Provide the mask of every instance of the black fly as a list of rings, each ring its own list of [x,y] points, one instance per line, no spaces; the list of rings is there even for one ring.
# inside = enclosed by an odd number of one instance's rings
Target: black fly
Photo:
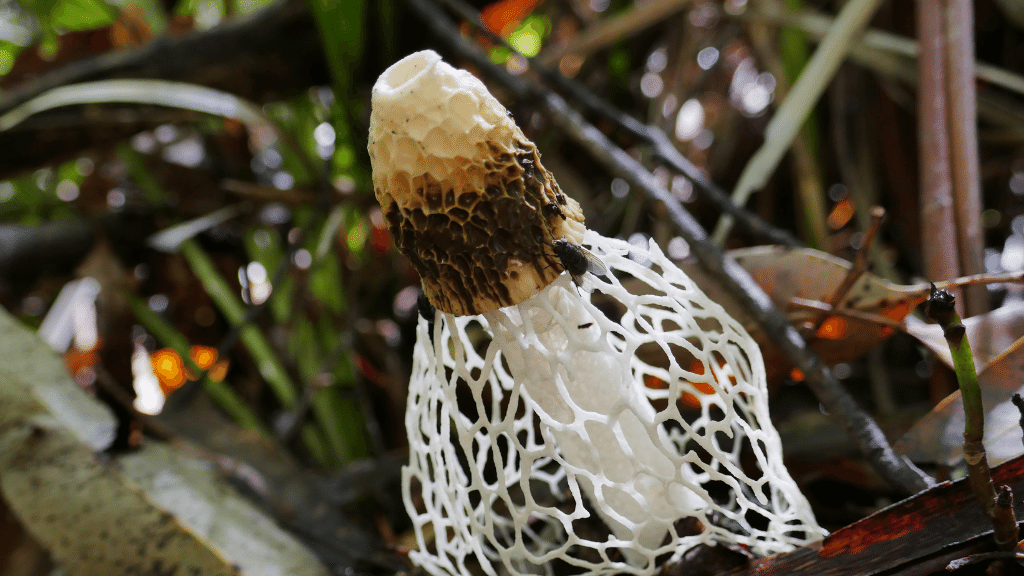
[[[567,218],[561,209],[557,204],[553,203],[546,203],[542,209],[544,214],[549,217],[554,216],[560,216],[564,220],[568,219]]]
[[[561,237],[551,242],[552,249],[566,272],[568,272],[578,287],[582,287],[584,282],[584,274],[589,273],[604,276],[608,274],[607,267],[599,258],[588,250]]]
[[[417,297],[417,305],[419,313],[428,321],[428,333],[432,334],[436,315],[436,309],[430,302],[427,296],[420,290]]]

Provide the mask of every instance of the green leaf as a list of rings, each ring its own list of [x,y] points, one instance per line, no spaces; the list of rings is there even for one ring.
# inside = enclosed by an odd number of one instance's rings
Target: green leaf
[[[334,313],[339,314],[345,311],[345,305],[339,266],[337,257],[330,253],[328,256],[317,262],[310,275],[310,292]]]
[[[12,69],[16,59],[23,48],[24,47],[13,43],[5,41],[0,41],[0,77],[6,74]]]
[[[299,374],[304,382],[308,382],[314,379],[319,373],[321,363],[320,359],[321,353],[313,326],[309,319],[301,317],[296,320],[290,340],[290,354],[295,360]]]
[[[117,19],[117,11],[111,6],[101,0],[63,0],[55,4],[50,14],[50,23],[54,28],[71,31],[88,30],[98,28],[112,24]]]
[[[353,70],[360,62],[364,48],[365,6],[363,0],[308,0],[309,7],[316,20],[332,75],[336,97],[340,99],[346,98],[351,92]]]
[[[273,0],[232,0],[233,12],[240,14],[244,14],[254,12],[263,8],[273,3]]]
[[[191,268],[221,312],[232,326],[242,324],[246,317],[246,309],[238,294],[238,290],[229,284],[208,255],[194,240],[190,239],[181,243],[180,250]],[[240,339],[254,359],[262,376],[270,386],[280,403],[286,408],[293,408],[297,401],[297,389],[291,380],[285,368],[264,334],[253,323],[246,323],[241,327]]]

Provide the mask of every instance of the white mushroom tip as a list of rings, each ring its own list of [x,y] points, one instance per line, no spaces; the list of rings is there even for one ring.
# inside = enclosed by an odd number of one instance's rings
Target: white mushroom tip
[[[407,85],[415,83],[417,77],[426,74],[428,70],[439,63],[443,63],[441,56],[432,50],[423,50],[409,55],[395,63],[384,72],[373,86],[373,96],[383,98],[392,97]]]
[[[479,156],[488,141],[496,142],[507,151],[512,150],[512,138],[518,131],[504,108],[488,91],[482,82],[467,71],[457,69],[448,64],[433,50],[425,50],[408,55],[383,72],[373,87],[369,150],[376,174],[379,162],[391,162],[395,172],[408,172],[412,177],[429,172],[436,177],[446,177],[459,162]],[[456,161],[447,164],[443,160]]]

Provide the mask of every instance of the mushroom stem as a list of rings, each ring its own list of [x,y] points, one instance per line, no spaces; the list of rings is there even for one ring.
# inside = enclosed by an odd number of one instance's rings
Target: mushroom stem
[[[617,325],[572,288],[565,276],[523,304],[494,311],[485,315],[515,381],[526,391],[524,395],[540,419],[543,433],[552,437],[565,467],[572,470],[599,514],[619,539],[653,550],[661,546],[673,523],[706,507],[706,502],[693,491],[702,489],[690,483],[667,455],[677,451],[659,430],[655,410],[634,381],[630,363],[636,345],[627,341],[612,345],[616,337],[609,333]]]
[[[553,559],[563,560],[596,576],[628,574],[652,576],[667,558],[677,561],[696,544],[737,543],[760,555],[781,552],[821,536],[822,532],[782,462],[781,445],[769,419],[761,355],[749,335],[704,294],[652,243],[647,251],[588,231],[583,241],[606,263],[609,273],[594,285],[615,308],[606,314],[578,292],[565,274],[529,300],[478,316],[439,315],[429,336],[426,320],[419,323],[406,422],[410,446],[410,465],[403,470],[403,495],[420,547],[410,558],[436,576],[471,574],[476,566],[491,576],[501,573],[497,561],[513,576],[549,574]],[[630,278],[630,291],[619,278]]]

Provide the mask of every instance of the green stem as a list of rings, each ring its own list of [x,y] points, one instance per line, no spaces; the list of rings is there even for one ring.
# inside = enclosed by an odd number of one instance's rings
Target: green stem
[[[180,251],[230,325],[234,327],[246,321],[246,310],[236,290],[227,283],[208,255],[193,238],[181,243]],[[294,409],[298,401],[298,389],[289,376],[284,366],[263,334],[253,323],[242,325],[238,337],[254,359],[261,374],[271,388],[282,407],[289,410]],[[332,432],[336,426],[330,414],[320,411],[314,411],[314,416],[320,429],[304,425],[301,430],[301,435],[306,446],[320,462],[326,464],[344,461],[347,451]]]
[[[991,472],[982,440],[984,435],[984,408],[982,404],[981,393],[972,353],[962,322],[954,307],[955,299],[952,294],[945,290],[937,290],[933,284],[926,310],[928,317],[939,323],[951,352],[955,370],[964,405],[965,415],[964,443],[963,447],[964,457],[968,467],[969,481],[976,498],[990,518],[994,518],[996,492],[991,479]]]
[[[969,342],[964,333],[964,328],[957,315],[956,320],[956,326],[944,330],[954,362],[955,371],[964,403],[965,413],[965,428],[964,432],[965,440],[972,441],[981,441],[984,434],[984,410],[982,404],[981,393],[977,378],[977,374]]]
[[[230,325],[234,327],[244,322],[246,314],[245,307],[236,293],[227,283],[206,252],[191,238],[181,244],[180,251]],[[297,401],[296,387],[291,381],[283,365],[277,357],[269,343],[255,325],[247,324],[241,328],[240,339],[253,357],[261,374],[270,386],[278,400],[284,408],[291,409]]]

